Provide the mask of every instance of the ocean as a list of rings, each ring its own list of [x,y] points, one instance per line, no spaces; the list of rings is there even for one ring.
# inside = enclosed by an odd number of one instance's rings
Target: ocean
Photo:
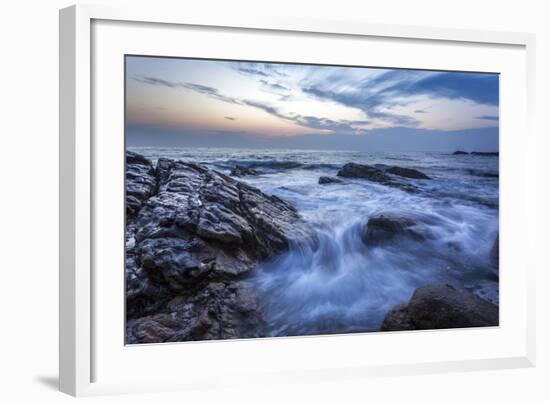
[[[162,157],[200,163],[226,174],[236,165],[251,167],[262,173],[257,176],[246,176],[237,178],[267,193],[276,195],[292,204],[316,232],[319,240],[318,246],[306,243],[292,244],[288,251],[260,264],[249,279],[258,290],[271,336],[370,331],[377,331],[386,313],[398,304],[407,302],[416,288],[423,285],[444,283],[468,290],[493,303],[498,304],[498,268],[490,259],[490,252],[499,231],[499,158],[494,156],[454,155],[448,153],[414,152],[410,153],[263,149],[129,147],[155,162]],[[412,193],[360,179],[345,179],[343,183],[319,185],[319,176],[335,176],[340,168],[349,162],[414,168],[428,175],[430,180],[403,179],[419,187],[420,191]],[[361,239],[361,232],[370,217],[378,213],[388,213],[404,215],[415,221],[418,228],[429,234],[426,240],[420,241],[405,238],[383,246],[367,247]]]

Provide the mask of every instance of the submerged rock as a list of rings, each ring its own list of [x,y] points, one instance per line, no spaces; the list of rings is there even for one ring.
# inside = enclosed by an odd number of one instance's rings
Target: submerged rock
[[[452,154],[455,155],[467,155],[470,153],[463,151],[459,150],[457,151],[456,151]]]
[[[415,228],[416,222],[410,218],[390,213],[385,213],[383,214],[378,214],[371,217],[365,227],[363,228],[362,239],[366,245],[373,246],[385,244],[397,238],[408,238],[417,240],[421,240],[425,239],[425,235]]]
[[[156,169],[146,171],[154,179],[156,189],[148,199],[142,197],[141,208],[127,226],[127,315],[130,320],[128,342],[179,341],[184,338],[200,339],[219,338],[231,338],[232,333],[239,337],[256,335],[243,326],[248,319],[236,313],[240,319],[227,317],[235,311],[242,311],[255,304],[253,289],[243,290],[245,275],[254,269],[257,263],[287,249],[291,242],[309,241],[315,235],[290,204],[278,197],[266,194],[253,187],[198,164],[159,158]],[[201,336],[198,328],[191,334],[183,334],[183,320],[187,329],[197,319],[204,323],[210,318],[217,327],[217,336],[207,329]],[[184,319],[170,312],[170,320],[164,316],[176,297],[192,311]],[[128,170],[134,171],[148,165],[131,153],[127,159]],[[194,307],[188,305],[204,305],[196,300],[203,296],[209,298],[208,305],[217,305],[218,315],[214,314],[214,306]],[[250,311],[249,319],[260,320],[259,310]],[[153,334],[156,329],[160,332],[156,341]],[[226,306],[230,312],[222,313]]]
[[[240,166],[241,165],[237,165],[230,171],[230,176],[240,177],[245,176],[257,176],[261,174],[256,170],[250,167]]]
[[[388,175],[383,169],[371,166],[354,163],[347,163],[339,170],[337,174],[339,177],[364,179],[384,185],[400,189],[409,192],[417,192],[418,188],[413,185],[397,181]]]
[[[415,169],[410,168],[406,168],[395,166],[391,167],[386,170],[389,173],[400,176],[408,178],[419,179],[431,179],[427,175]]]
[[[469,292],[458,290],[449,285],[428,285],[416,289],[408,304],[402,304],[397,306],[386,315],[381,327],[381,331],[415,330],[498,326],[499,322],[499,307]]]
[[[324,176],[320,176],[319,179],[318,183],[321,184],[325,184],[340,183],[343,181],[339,179],[334,177]]]

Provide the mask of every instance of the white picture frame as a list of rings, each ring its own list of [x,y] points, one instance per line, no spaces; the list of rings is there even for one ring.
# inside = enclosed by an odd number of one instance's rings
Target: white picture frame
[[[106,6],[79,5],[60,10],[60,367],[60,390],[74,396],[174,389],[192,389],[239,384],[227,369],[208,374],[201,364],[185,371],[185,375],[164,376],[159,372],[133,379],[115,371],[121,371],[119,363],[152,365],[184,351],[191,361],[198,352],[229,357],[241,355],[245,364],[251,362],[260,349],[265,349],[266,366],[241,367],[241,385],[249,381],[276,383],[303,380],[325,380],[329,377],[359,379],[363,377],[535,366],[534,275],[536,260],[532,251],[536,217],[535,200],[535,134],[532,126],[534,105],[534,34],[491,32],[406,26],[378,25],[359,22],[325,21],[266,18],[227,19],[222,16],[187,15],[184,10],[165,10],[154,8],[113,8]],[[114,179],[122,174],[116,148],[121,143],[94,139],[94,129],[102,126],[102,114],[95,102],[105,92],[93,86],[94,69],[101,70],[103,62],[110,62],[124,52],[125,37],[140,36],[140,31],[152,26],[158,27],[144,46],[154,46],[156,40],[180,28],[191,27],[224,34],[252,35],[259,33],[270,35],[307,36],[307,40],[380,40],[434,45],[444,51],[445,46],[453,46],[453,53],[490,47],[495,49],[495,58],[485,64],[481,56],[477,65],[485,71],[502,73],[497,63],[507,62],[509,82],[501,94],[518,93],[517,98],[504,103],[500,113],[504,120],[501,132],[501,198],[505,200],[501,213],[501,225],[517,227],[520,234],[505,229],[501,237],[501,260],[520,261],[516,270],[504,275],[501,308],[512,313],[499,328],[380,334],[215,342],[210,344],[142,346],[127,352],[119,342],[122,361],[105,344],[110,332],[121,331],[105,314],[94,292],[105,283],[105,275],[95,273],[96,262],[109,254],[99,255],[95,237],[103,227],[97,193],[104,193],[98,161],[111,170],[117,170]],[[486,352],[472,350],[464,358],[446,355],[420,360],[413,354],[405,355],[408,341],[416,347],[440,341],[466,344],[485,341],[496,345]],[[375,342],[383,352],[369,360],[340,355],[344,346],[362,347]],[[282,352],[312,358],[289,369],[276,356]],[[403,348],[403,358],[392,357],[383,351],[385,338]],[[442,69],[451,61],[436,63],[427,59],[418,63],[425,68]],[[105,298],[110,302],[120,299],[110,293],[118,288],[105,289]],[[315,360],[315,354],[321,349],[327,350],[323,361]],[[124,87],[114,85],[115,103]],[[521,139],[511,135],[511,127],[522,132]],[[101,75],[94,83],[99,85],[111,78]],[[122,118],[116,106],[110,119]],[[108,364],[114,367],[106,375],[101,371]],[[507,301],[512,296],[519,301],[513,305]],[[120,319],[120,306],[114,319]],[[120,212],[124,206],[115,202]],[[213,42],[210,51],[216,51]]]

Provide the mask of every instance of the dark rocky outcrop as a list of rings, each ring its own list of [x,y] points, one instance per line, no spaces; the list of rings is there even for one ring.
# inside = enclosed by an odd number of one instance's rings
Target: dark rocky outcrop
[[[387,169],[386,172],[396,175],[408,178],[419,179],[431,179],[427,175],[415,169],[399,167],[398,166],[394,166]]]
[[[416,289],[408,304],[402,304],[397,306],[386,315],[381,327],[382,331],[437,329],[475,327],[482,327],[499,326],[499,307],[469,292],[456,289],[449,285],[428,285]]]
[[[210,282],[202,287],[185,294],[177,295],[166,304],[163,312],[134,319],[129,321],[127,327],[127,342],[132,343],[150,343],[172,341],[205,340],[257,337],[263,335],[262,328],[263,323],[259,309],[259,304],[255,291],[251,285],[244,281],[236,281],[231,283],[225,282]]]
[[[318,183],[321,184],[329,184],[338,183],[342,183],[342,180],[339,179],[334,177],[324,176],[320,176],[319,179]]]
[[[418,188],[413,185],[395,180],[386,173],[383,169],[372,166],[354,163],[347,163],[339,170],[337,174],[339,177],[364,179],[384,185],[400,189],[409,192],[417,192]]]
[[[237,165],[230,172],[230,176],[238,177],[247,176],[257,176],[261,174],[256,170],[250,167],[243,166]]]
[[[198,164],[160,158],[155,169],[148,165],[147,175],[155,178],[156,186],[148,199],[142,198],[141,207],[133,219],[127,221],[127,250],[126,254],[128,342],[157,342],[190,339],[228,338],[257,336],[261,324],[247,324],[261,321],[260,311],[255,307],[254,292],[245,284],[246,274],[253,270],[258,262],[287,249],[291,241],[309,241],[314,235],[292,206],[280,198],[266,194],[255,188]],[[127,170],[134,171],[144,164],[142,159],[130,153],[127,158]],[[180,304],[183,315],[173,309],[174,304]]]
[[[480,151],[468,152],[458,150],[460,151],[454,151],[453,155],[464,155],[483,156],[499,156],[499,152],[478,152]]]
[[[499,156],[499,152],[471,152],[470,154],[472,155],[479,156]]]
[[[126,213],[127,217],[132,217],[137,213],[143,204],[153,193],[156,189],[156,180],[155,171],[151,162],[144,157],[136,153],[128,151],[126,155]]]
[[[416,240],[422,240],[426,238],[424,233],[416,228],[416,222],[410,218],[390,213],[385,213],[381,214],[377,214],[369,218],[368,223],[364,226],[362,236],[363,242],[367,245],[372,246],[383,245],[397,238],[408,238]]]

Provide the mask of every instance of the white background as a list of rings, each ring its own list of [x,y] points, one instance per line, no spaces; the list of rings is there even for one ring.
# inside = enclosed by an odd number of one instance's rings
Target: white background
[[[0,197],[1,274],[0,283],[1,308],[0,322],[0,393],[4,399],[46,400],[69,398],[56,392],[57,370],[57,250],[58,130],[57,86],[58,46],[57,9],[72,4],[67,1],[26,0],[3,5],[0,37],[2,53],[0,68],[2,111],[0,120],[2,193]],[[268,0],[251,2],[241,1],[158,1],[154,4],[179,4],[191,13],[209,11],[223,15],[240,14],[288,16],[434,26],[532,32],[537,33],[537,105],[539,205],[538,235],[540,247],[537,282],[538,366],[532,369],[376,379],[305,384],[280,388],[250,387],[249,391],[227,389],[223,395],[216,391],[203,394],[180,394],[174,393],[118,397],[135,400],[186,399],[296,399],[394,399],[398,398],[430,400],[503,399],[549,399],[550,353],[548,348],[550,292],[546,288],[550,275],[543,251],[548,236],[545,229],[549,222],[547,175],[549,171],[547,110],[549,106],[550,43],[549,12],[543,8],[544,2],[460,1],[340,1],[335,2]],[[101,1],[97,3],[125,4],[132,1]]]

